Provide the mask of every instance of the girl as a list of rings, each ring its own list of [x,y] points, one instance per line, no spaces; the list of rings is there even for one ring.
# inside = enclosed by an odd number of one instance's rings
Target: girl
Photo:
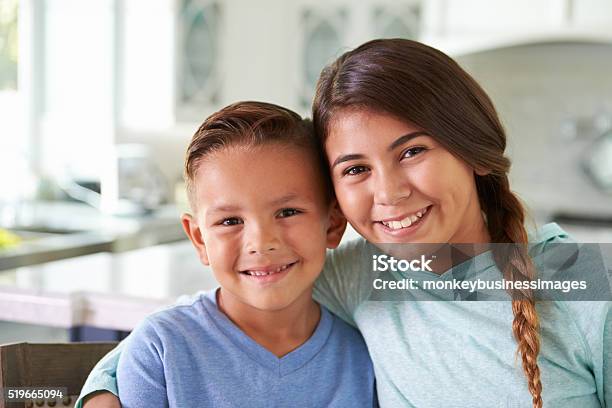
[[[348,222],[368,241],[374,243],[527,243],[529,238],[524,226],[525,212],[517,197],[511,192],[507,174],[511,163],[504,155],[506,136],[492,103],[480,86],[448,56],[425,45],[407,40],[374,40],[346,53],[321,72],[313,107],[313,120],[328,159],[335,192]],[[536,302],[529,290],[513,293],[508,302],[371,302],[372,277],[367,275],[372,251],[365,241],[358,241],[332,254],[316,287],[317,299],[360,329],[365,338],[374,363],[381,406],[395,407],[402,406],[526,406],[530,393],[533,407],[598,407],[612,404],[612,314],[609,302]],[[525,245],[492,245],[493,250],[476,256],[461,273],[469,278],[498,267],[505,280],[528,280],[536,278],[536,272]],[[545,253],[553,242],[567,241],[567,235],[553,223],[536,232],[530,252],[535,256]],[[514,367],[514,348],[521,357],[524,379]],[[453,275],[453,269],[435,277],[443,281]]]
[[[408,276],[423,277],[443,281],[462,276],[469,279],[497,272],[509,280],[524,281],[538,277],[532,259],[551,253],[556,244],[570,240],[556,224],[548,224],[529,237],[524,226],[525,212],[508,183],[509,160],[504,156],[506,137],[491,101],[473,79],[445,54],[417,42],[396,39],[371,41],[343,55],[321,73],[313,107],[313,120],[327,157],[337,199],[348,221],[363,238],[329,253],[324,271],[315,284],[315,298],[362,332],[374,365],[379,400],[381,407],[489,407],[498,406],[599,407],[612,406],[612,315],[610,302],[536,302],[528,289],[508,296],[507,301],[471,302],[397,302],[373,300],[371,256],[373,245],[442,243],[463,244],[516,243],[481,252],[443,273],[407,272]],[[99,389],[114,389],[113,377],[118,356],[117,352],[104,360],[92,374],[83,394]]]

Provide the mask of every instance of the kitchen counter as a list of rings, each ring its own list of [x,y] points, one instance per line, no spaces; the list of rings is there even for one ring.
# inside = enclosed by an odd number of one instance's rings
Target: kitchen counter
[[[101,213],[96,209],[82,203],[60,202],[42,202],[38,201],[21,204],[17,213],[8,220],[1,220],[0,227],[18,232],[23,231],[35,235],[38,231],[38,237],[31,239],[25,239],[17,246],[0,249],[0,271],[30,265],[101,252],[119,252],[186,239],[180,221],[180,210],[172,205],[165,206],[154,212],[137,216],[121,217]]]
[[[189,242],[184,241],[120,253],[100,253],[46,263],[41,265],[17,268],[0,273],[0,320],[69,328],[77,326],[88,326],[116,330],[129,331],[149,313],[175,302],[179,296],[213,288],[218,286],[209,268],[201,264]]]

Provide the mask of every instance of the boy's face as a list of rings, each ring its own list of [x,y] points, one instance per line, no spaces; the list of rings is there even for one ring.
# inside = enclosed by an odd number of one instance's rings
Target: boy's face
[[[183,223],[203,262],[210,265],[216,278],[223,289],[223,293],[246,305],[262,310],[280,310],[293,304],[296,300],[310,298],[312,285],[323,267],[326,247],[337,247],[345,227],[345,221],[337,209],[326,201],[323,192],[321,177],[311,156],[303,149],[278,145],[265,145],[256,147],[230,147],[208,155],[200,164],[195,181],[197,217],[184,216]]]

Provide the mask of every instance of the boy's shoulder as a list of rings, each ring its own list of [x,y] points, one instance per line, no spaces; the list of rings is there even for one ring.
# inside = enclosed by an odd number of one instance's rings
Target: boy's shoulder
[[[330,316],[332,323],[332,329],[330,335],[330,340],[327,344],[334,347],[343,348],[350,347],[365,351],[366,347],[365,342],[361,334],[357,329],[350,325],[334,314],[322,305],[321,304],[321,309],[326,311]]]
[[[213,319],[208,310],[211,306],[211,296],[214,296],[214,291],[212,292],[203,292],[193,296],[181,300],[180,302],[147,316],[135,329],[130,337],[144,338],[151,341],[159,340],[163,342],[172,341],[188,333],[198,332],[203,333],[209,332],[213,329],[214,325]]]
[[[174,304],[167,307],[148,316],[146,319],[155,322],[163,323],[166,322],[174,322],[177,318],[179,321],[193,318],[207,309],[206,302],[209,302],[211,295],[214,296],[214,292],[198,292],[200,293],[180,299]]]

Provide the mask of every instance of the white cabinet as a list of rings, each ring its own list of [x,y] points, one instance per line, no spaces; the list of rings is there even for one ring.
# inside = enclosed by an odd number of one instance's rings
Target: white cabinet
[[[343,0],[309,0],[295,1],[267,0],[255,2],[247,0],[229,0],[221,3],[223,26],[221,40],[223,52],[222,63],[223,69],[221,101],[225,103],[237,100],[252,99],[266,100],[284,105],[308,114],[316,81],[322,68],[342,53],[370,39],[383,36],[398,36],[416,38],[419,31],[421,7],[420,2],[412,0],[398,1],[367,0],[358,2]]]
[[[608,32],[612,32],[612,2],[609,0],[574,0],[570,6],[569,13],[571,16],[571,24],[576,26],[599,31]]]
[[[605,0],[542,0],[538,1],[522,0],[434,0],[422,3],[428,11],[421,38],[425,42],[442,49],[452,55],[456,55],[513,44],[554,40],[566,41],[579,40],[597,40],[612,41],[612,2]]]
[[[474,0],[440,0],[440,11],[443,22],[443,35],[450,36],[478,36],[495,34],[510,33],[520,34],[526,31],[539,31],[557,28],[561,22],[563,11],[563,0],[540,0],[535,2],[530,0],[498,0],[494,1]]]

